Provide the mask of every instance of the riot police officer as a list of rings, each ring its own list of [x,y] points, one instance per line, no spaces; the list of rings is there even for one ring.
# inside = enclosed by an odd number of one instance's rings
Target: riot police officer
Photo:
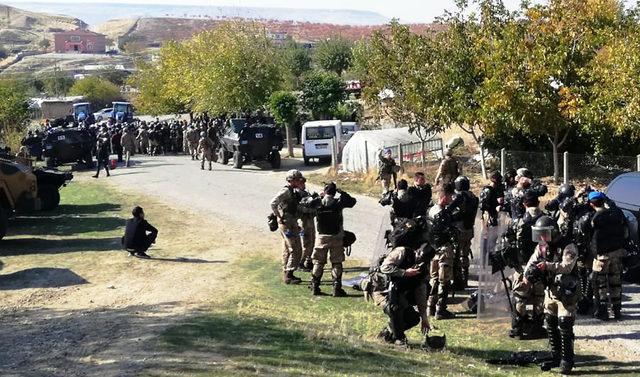
[[[479,204],[479,199],[470,191],[470,182],[468,178],[464,176],[460,176],[454,181],[455,191],[451,204],[445,209],[451,213],[455,226],[459,229],[458,247],[456,251],[456,259],[454,262],[454,285],[456,289],[463,289],[467,287],[468,283],[471,249],[471,243],[474,236],[474,225]]]
[[[541,280],[546,287],[544,305],[545,319],[548,337],[552,355],[552,360],[541,364],[542,370],[547,371],[553,368],[559,367],[562,374],[570,373],[574,364],[574,336],[573,329],[576,313],[576,306],[580,293],[579,280],[576,267],[578,252],[572,241],[562,236],[558,230],[554,220],[547,216],[541,216],[532,228],[532,240],[536,241],[538,244],[525,269],[525,278],[530,284]]]
[[[379,202],[383,206],[391,205],[392,209],[390,213],[391,224],[393,225],[402,219],[412,218],[414,215],[415,206],[408,189],[408,182],[402,178],[397,184],[397,190],[385,193]]]
[[[421,216],[425,217],[430,206],[431,206],[432,196],[432,187],[426,180],[425,174],[422,172],[416,172],[414,175],[414,185],[408,188],[408,192],[412,202],[413,212],[413,216]]]

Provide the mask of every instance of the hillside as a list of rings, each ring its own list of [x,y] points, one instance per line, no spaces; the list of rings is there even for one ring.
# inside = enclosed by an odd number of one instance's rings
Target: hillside
[[[67,16],[34,12],[24,10],[0,4],[0,43],[11,50],[15,50],[36,49],[40,41],[47,38],[53,45],[53,33],[58,31],[71,30],[81,27],[86,27],[87,25],[79,19]]]
[[[94,28],[95,31],[102,33],[113,39],[120,37],[124,40],[135,40],[150,46],[157,46],[168,40],[182,40],[187,39],[198,32],[214,28],[223,20],[216,20],[180,18],[142,18],[135,20],[111,20]],[[385,25],[365,26],[340,25],[325,23],[319,23],[269,20],[262,20],[257,22],[265,26],[266,30],[273,32],[284,33],[299,41],[318,41],[337,34],[351,40],[356,40],[369,37],[374,31],[384,29]],[[412,24],[411,28],[414,32],[423,33],[438,30],[439,26],[435,24]]]

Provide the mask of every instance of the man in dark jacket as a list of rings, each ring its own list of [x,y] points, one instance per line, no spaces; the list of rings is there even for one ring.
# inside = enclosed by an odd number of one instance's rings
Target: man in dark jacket
[[[126,225],[125,234],[122,239],[123,246],[129,252],[131,256],[136,256],[149,259],[151,257],[146,254],[146,252],[155,241],[159,231],[145,220],[144,212],[142,208],[137,205],[132,212],[133,218],[127,220]]]
[[[109,145],[106,138],[101,138],[99,135],[96,147],[97,169],[96,173],[92,178],[99,178],[99,173],[101,168],[104,167],[108,178],[110,176],[109,169],[109,157],[110,153],[109,149]]]

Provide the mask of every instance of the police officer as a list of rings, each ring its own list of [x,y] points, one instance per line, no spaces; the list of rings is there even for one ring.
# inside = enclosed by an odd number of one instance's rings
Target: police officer
[[[483,219],[490,226],[498,226],[498,210],[504,202],[504,188],[502,184],[502,175],[496,170],[490,177],[490,184],[484,187],[483,188],[480,195],[480,207]]]
[[[355,207],[356,199],[352,197],[347,193],[343,191],[339,191],[335,183],[329,183],[325,185],[324,190],[319,199],[319,205],[316,212],[316,239],[315,248],[312,256],[313,266],[311,287],[313,295],[321,295],[320,284],[326,262],[327,262],[327,255],[332,265],[333,293],[333,297],[342,297],[346,296],[346,292],[342,288],[342,283],[343,263],[345,259],[344,246],[343,240],[344,236],[342,209]]]
[[[293,274],[299,264],[302,253],[302,248],[300,236],[300,228],[298,224],[298,207],[300,203],[300,199],[295,190],[303,187],[303,176],[301,172],[297,170],[290,170],[287,174],[286,179],[287,183],[276,195],[272,200],[270,204],[273,213],[276,217],[278,221],[280,233],[283,240],[283,254],[284,284],[299,284],[302,280]]]
[[[545,210],[550,213],[554,219],[558,219],[560,215],[561,206],[567,201],[572,200],[575,194],[575,186],[568,184],[562,184],[559,189],[557,196],[548,202],[545,206]]]
[[[539,199],[534,193],[528,193],[524,199],[525,215],[515,223],[515,238],[520,260],[523,266],[517,266],[514,274],[512,291],[514,299],[514,311],[512,319],[512,328],[509,334],[510,337],[521,339],[534,339],[544,335],[543,323],[544,319],[544,291],[545,287],[542,281],[529,281],[524,277],[524,272],[529,260],[535,251],[537,244],[532,237],[532,228],[543,215],[539,207]],[[528,320],[526,308],[529,303],[533,308],[530,324]]]
[[[460,176],[454,181],[455,193],[453,196],[451,204],[447,206],[446,210],[451,213],[455,224],[459,231],[458,246],[458,250],[456,250],[456,261],[454,261],[454,284],[456,289],[463,289],[468,286],[468,282],[471,251],[471,243],[474,236],[474,225],[478,208],[479,202],[478,198],[470,191],[470,182],[468,178],[464,176]]]
[[[99,137],[97,141],[96,149],[97,151],[96,155],[97,159],[97,169],[96,174],[91,177],[98,179],[101,168],[104,167],[107,177],[111,176],[110,175],[109,168],[109,148],[108,139]]]
[[[208,138],[205,132],[201,132],[197,152],[202,155],[201,166],[201,170],[204,170],[205,160],[208,160],[209,166],[209,170],[212,171],[212,162],[214,158],[214,145],[212,139]]]
[[[397,166],[395,161],[392,157],[391,149],[387,149],[385,150],[381,150],[379,155],[378,178],[381,182],[383,189],[383,195],[389,191],[390,185],[392,178],[395,186],[396,184]]]
[[[132,127],[127,127],[122,135],[121,139],[121,143],[123,150],[125,159],[125,163],[126,167],[130,167],[130,157],[135,154],[136,147],[135,136],[134,138]]]
[[[198,154],[198,133],[194,126],[190,126],[188,131],[187,132],[187,138],[188,149],[191,156],[192,160],[196,160],[199,159]]]
[[[411,218],[414,216],[415,204],[412,200],[412,198],[408,190],[408,182],[402,178],[397,184],[397,189],[394,191],[385,193],[379,202],[383,206],[391,205],[392,209],[390,213],[391,224],[393,225],[402,219]]]
[[[394,343],[398,345],[407,345],[407,340],[405,332],[420,323],[422,332],[425,336],[430,329],[427,311],[427,281],[428,277],[425,266],[430,262],[424,247],[414,248],[407,246],[397,246],[386,256],[379,269],[379,273],[374,276],[374,283],[381,286],[372,293],[375,303],[383,308],[384,313],[389,317],[388,325],[380,333],[378,337],[389,343]]]
[[[444,158],[439,167],[435,180],[435,185],[438,185],[452,183],[454,182],[456,178],[462,174],[462,170],[461,166],[457,160],[453,157],[453,153],[452,149],[444,149]]]
[[[593,261],[594,285],[594,301],[596,309],[593,316],[604,321],[609,319],[607,299],[611,302],[611,307],[615,319],[621,319],[621,279],[622,269],[621,258],[626,255],[626,247],[629,234],[626,219],[623,212],[611,201],[606,207],[607,198],[602,192],[594,191],[589,194],[589,202],[595,212],[590,220],[591,230],[591,239],[590,248],[592,253],[595,257]]]
[[[414,176],[414,182],[413,186],[409,187],[408,191],[411,198],[413,209],[413,217],[420,216],[426,217],[428,209],[431,205],[432,197],[432,187],[426,180],[425,174],[422,172],[416,172]]]
[[[455,318],[454,314],[447,310],[447,305],[448,295],[451,290],[451,281],[453,277],[454,248],[451,240],[446,233],[453,224],[448,224],[447,213],[444,209],[452,202],[453,184],[445,184],[441,190],[438,203],[429,209],[428,218],[433,223],[432,230],[432,245],[436,250],[436,256],[431,260],[430,267],[430,287],[431,289],[428,300],[429,315],[435,315],[438,320]]]
[[[560,367],[560,374],[570,374],[574,364],[574,336],[573,329],[576,313],[576,306],[580,292],[579,281],[576,268],[577,258],[577,250],[574,244],[558,232],[555,222],[549,216],[541,216],[532,228],[532,240],[539,242],[525,269],[525,279],[531,283],[539,280],[543,281],[546,287],[545,294],[544,309],[547,332],[553,360],[541,364],[542,371],[547,371],[553,368]]]
[[[316,230],[315,221],[316,209],[301,204],[299,207],[299,215],[302,231],[302,239],[303,253],[300,261],[299,268],[305,271],[310,272],[313,268],[313,263],[311,257],[314,250]],[[312,198],[318,195],[315,193],[310,193],[306,188],[306,179],[302,177],[302,184],[300,188],[296,190],[297,193],[301,199],[301,203],[306,198]]]

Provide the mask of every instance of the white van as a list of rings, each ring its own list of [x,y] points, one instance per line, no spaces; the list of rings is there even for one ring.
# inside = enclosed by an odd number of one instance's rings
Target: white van
[[[320,161],[326,161],[331,159],[331,146],[332,140],[335,136],[338,146],[338,154],[340,154],[342,148],[346,142],[343,142],[342,131],[342,122],[339,120],[325,120],[323,121],[318,121],[306,122],[302,127],[302,133],[303,155],[305,165],[309,164],[310,159],[316,158]]]

